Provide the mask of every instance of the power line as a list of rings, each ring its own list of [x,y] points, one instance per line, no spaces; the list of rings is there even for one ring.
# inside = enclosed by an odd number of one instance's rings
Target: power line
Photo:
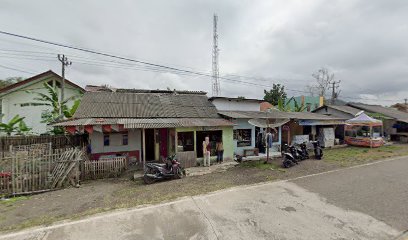
[[[178,74],[182,73],[209,77],[213,77],[211,74],[189,70],[172,67],[140,60],[133,59],[112,54],[101,52],[80,47],[65,45],[66,44],[57,43],[45,40],[35,38],[27,36],[11,33],[3,31],[0,31],[0,34],[11,36],[24,39],[38,42],[56,46],[85,52],[102,56],[128,61],[145,65],[152,67],[166,69],[171,71],[174,73]],[[269,88],[273,86],[268,85],[258,84],[250,82],[222,77],[220,75],[219,79],[221,80],[239,83],[255,86],[265,87]],[[287,91],[297,92],[302,93],[309,93],[308,91],[291,89],[286,88]],[[370,100],[374,100],[372,99],[363,98],[347,97],[343,96],[343,98],[353,99]],[[399,100],[387,100],[383,99],[382,101],[401,101]]]
[[[140,69],[140,65],[132,65],[123,63],[113,62],[118,64],[103,63],[105,60],[95,61],[89,60],[83,61],[79,60],[75,63],[94,66],[101,67],[106,67],[120,69],[134,70],[141,71],[145,71],[162,73],[169,72],[162,69],[156,68],[158,69],[146,69],[146,66]],[[265,88],[269,88],[273,87],[272,85],[255,83],[253,82],[248,82],[235,79],[220,77],[220,79],[227,82],[236,83],[244,85]],[[367,100],[371,101],[376,99],[357,97],[342,96],[343,99]],[[293,92],[302,93],[310,93],[304,90],[290,89],[285,88],[285,90]],[[22,59],[45,61],[53,61],[55,60],[43,59],[25,58],[21,58]],[[175,73],[183,76],[193,76],[193,74],[183,73]],[[392,102],[399,101],[401,100],[386,99],[382,99],[382,101],[388,101]],[[169,71],[173,74],[174,72]],[[88,59],[90,58],[85,58]]]
[[[2,65],[0,65],[0,67],[7,69],[16,71],[24,73],[32,74],[36,74],[35,73],[19,69],[6,66]]]

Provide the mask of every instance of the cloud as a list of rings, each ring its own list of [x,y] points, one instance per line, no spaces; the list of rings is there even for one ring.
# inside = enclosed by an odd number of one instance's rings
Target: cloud
[[[212,30],[212,15],[216,12],[219,18],[220,75],[232,74],[257,77],[238,79],[268,86],[278,82],[293,90],[304,90],[306,85],[313,83],[312,73],[322,67],[328,67],[341,81],[342,97],[358,98],[367,102],[374,95],[375,101],[388,105],[390,99],[402,102],[408,94],[406,80],[408,73],[408,46],[405,42],[408,37],[408,4],[403,0],[373,0],[368,3],[362,0],[305,1],[301,0],[256,1],[210,0],[141,1],[103,2],[92,0],[77,2],[59,2],[48,0],[33,2],[5,0],[0,11],[0,20],[3,30],[82,47],[170,66],[210,73],[211,65]],[[211,93],[211,78],[195,76],[176,75],[170,71],[150,72],[140,66],[117,66],[112,59],[8,37],[0,36],[1,48],[31,50],[64,53],[72,57],[73,64],[67,73],[70,79],[81,84],[107,84],[117,87],[142,88],[171,88],[203,90]],[[247,85],[221,80],[221,90],[224,95],[232,96],[263,97],[263,87]],[[18,64],[23,68],[60,71],[60,67],[55,57],[55,62],[18,59],[13,59],[13,65]],[[1,69],[0,78],[21,74]],[[11,60],[0,52],[0,64]],[[80,64],[85,61],[97,61],[100,66]],[[289,95],[299,95],[298,92],[289,91]]]

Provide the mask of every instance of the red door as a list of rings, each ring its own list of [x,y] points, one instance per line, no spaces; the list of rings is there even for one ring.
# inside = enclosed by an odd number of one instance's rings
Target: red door
[[[160,138],[160,142],[159,146],[160,150],[160,156],[167,158],[168,154],[167,148],[168,142],[168,130],[166,129],[161,129],[159,130]]]

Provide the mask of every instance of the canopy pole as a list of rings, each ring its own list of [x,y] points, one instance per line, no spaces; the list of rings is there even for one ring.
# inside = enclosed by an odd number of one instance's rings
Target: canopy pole
[[[372,144],[373,134],[372,126],[370,124],[370,148],[372,148]]]
[[[267,132],[266,137],[267,157],[265,163],[265,164],[269,162],[269,118],[267,118]]]
[[[143,170],[145,170],[146,156],[146,149],[145,134],[145,130],[143,127],[142,132],[142,140],[143,156]]]

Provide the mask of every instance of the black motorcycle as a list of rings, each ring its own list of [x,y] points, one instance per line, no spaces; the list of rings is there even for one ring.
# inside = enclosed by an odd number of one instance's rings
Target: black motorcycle
[[[294,146],[289,146],[286,144],[284,144],[282,154],[282,164],[284,168],[288,168],[294,166],[294,165],[298,164],[298,162],[295,156],[292,153],[293,149],[292,147]]]
[[[314,147],[314,154],[316,159],[321,160],[323,156],[323,151],[322,149],[319,141],[312,141],[312,143]]]
[[[307,146],[306,142],[304,142],[299,145],[300,147],[300,155],[302,156],[302,160],[308,159],[310,158],[309,155],[307,148]]]
[[[143,178],[143,179],[146,184],[150,184],[155,182],[155,181],[167,179],[178,179],[182,178],[185,174],[185,170],[181,167],[175,156],[175,155],[168,157],[165,161],[165,163],[147,163],[145,166],[145,172]]]

